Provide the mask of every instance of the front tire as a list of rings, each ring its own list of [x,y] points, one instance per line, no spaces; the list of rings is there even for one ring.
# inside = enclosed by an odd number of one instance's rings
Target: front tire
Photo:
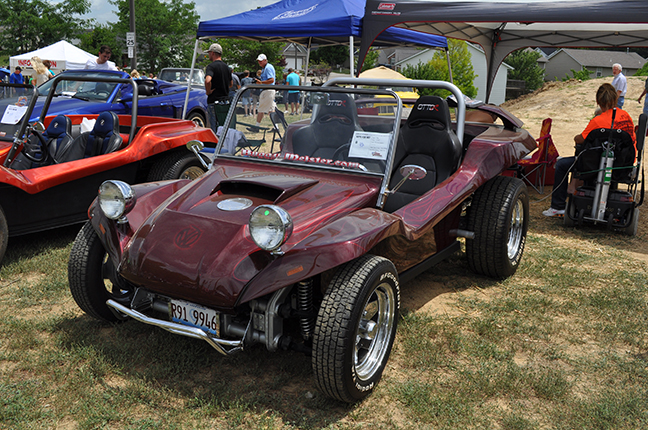
[[[345,402],[354,402],[362,399],[371,393],[380,379],[393,345],[399,316],[400,298],[398,276],[394,265],[387,259],[375,256],[366,255],[341,267],[332,279],[319,311],[313,341],[312,365],[318,388],[329,396]]]
[[[468,230],[475,233],[475,238],[466,240],[466,253],[469,265],[474,272],[501,279],[512,276],[518,268],[524,249],[528,226],[529,210],[528,193],[525,183],[517,178],[498,176],[483,184],[474,194],[468,214]]]
[[[183,151],[171,153],[155,163],[149,172],[147,180],[150,182],[165,180],[182,179],[189,179],[193,180],[199,177],[206,171],[200,161],[194,153]],[[203,159],[207,159],[203,155]]]
[[[123,304],[129,304],[133,293],[132,289],[117,274],[113,264],[89,221],[85,223],[75,239],[70,256],[68,267],[68,278],[71,293],[78,306],[87,314],[97,319],[112,322],[121,320],[111,310],[105,302],[109,299],[113,299]]]

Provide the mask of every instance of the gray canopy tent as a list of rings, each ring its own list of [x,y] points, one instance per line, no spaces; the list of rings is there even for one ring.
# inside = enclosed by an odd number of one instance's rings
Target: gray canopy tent
[[[385,29],[394,26],[474,42],[480,45],[486,53],[487,69],[487,100],[490,95],[498,68],[507,55],[518,49],[528,47],[578,47],[599,48],[626,47],[648,47],[648,0],[571,0],[553,1],[529,0],[525,2],[476,0],[468,1],[437,1],[433,0],[395,1],[367,0],[365,11],[359,57],[362,62],[372,43]]]

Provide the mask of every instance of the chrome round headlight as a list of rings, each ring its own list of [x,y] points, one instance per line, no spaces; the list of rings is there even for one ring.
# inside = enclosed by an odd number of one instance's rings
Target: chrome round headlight
[[[134,207],[136,200],[135,194],[130,185],[124,182],[116,180],[110,180],[103,182],[100,186],[98,196],[99,206],[107,218],[115,220],[119,219],[129,212]]]
[[[262,249],[268,251],[272,251],[276,250],[285,243],[292,233],[293,225],[291,217],[285,210],[278,206],[272,205],[260,205],[251,212],[249,223],[250,233],[255,243]]]

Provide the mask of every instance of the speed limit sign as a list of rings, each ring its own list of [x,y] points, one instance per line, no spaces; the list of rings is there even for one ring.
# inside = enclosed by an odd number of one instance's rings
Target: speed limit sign
[[[126,46],[129,47],[135,47],[135,32],[127,32],[126,35]]]

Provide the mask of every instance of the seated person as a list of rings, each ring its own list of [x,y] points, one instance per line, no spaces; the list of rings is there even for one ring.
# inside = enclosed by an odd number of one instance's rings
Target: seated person
[[[575,144],[579,145],[583,144],[589,133],[593,130],[600,128],[609,129],[612,124],[612,114],[617,102],[617,92],[611,84],[605,83],[598,88],[596,95],[596,101],[601,113],[595,116],[588,124],[584,131],[574,137]],[[543,215],[549,217],[565,215],[566,202],[568,191],[568,184],[567,177],[576,160],[575,156],[559,158],[555,165],[554,188],[552,194],[551,207],[543,212]],[[627,131],[635,140],[633,120],[626,111],[617,108],[613,128]]]

